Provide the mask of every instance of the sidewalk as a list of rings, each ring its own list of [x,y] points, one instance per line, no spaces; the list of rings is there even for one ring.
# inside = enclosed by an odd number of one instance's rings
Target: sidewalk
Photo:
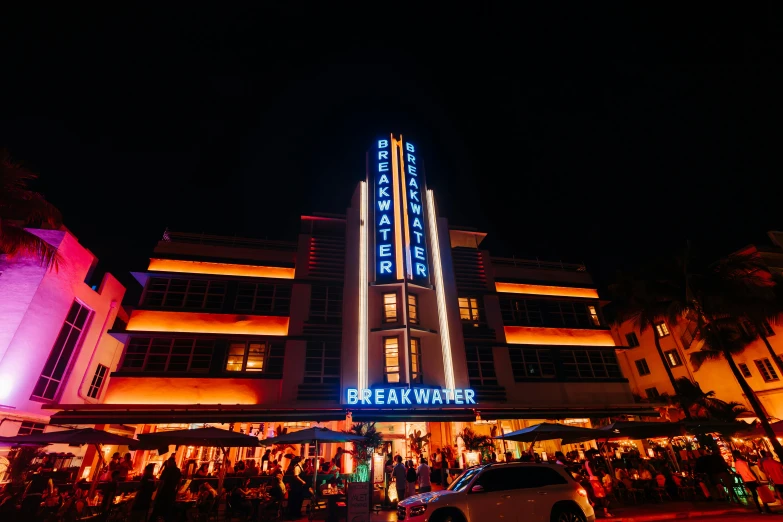
[[[673,501],[660,504],[647,503],[638,505],[622,506],[610,509],[615,518],[609,519],[598,518],[601,520],[610,520],[614,522],[654,522],[658,521],[704,517],[712,517],[730,514],[753,514],[757,512],[753,505],[749,506],[722,501],[709,502],[705,501],[692,502],[686,501]],[[381,511],[378,515],[372,514],[370,518],[371,522],[397,522],[395,511]],[[783,513],[783,506],[779,504],[771,504],[770,507],[774,513]]]

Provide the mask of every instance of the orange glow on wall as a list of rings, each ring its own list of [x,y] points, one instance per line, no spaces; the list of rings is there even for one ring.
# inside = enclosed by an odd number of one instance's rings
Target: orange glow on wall
[[[130,331],[175,332],[250,335],[266,335],[275,336],[288,335],[289,317],[201,313],[135,310],[131,316],[126,329]]]
[[[512,344],[564,345],[599,346],[615,346],[615,342],[610,332],[606,330],[575,329],[567,328],[551,328],[508,326],[504,328],[507,343]]]
[[[293,279],[295,268],[246,265],[223,263],[192,261],[165,259],[150,259],[149,271],[185,273],[215,275],[242,276],[287,279]]]
[[[103,403],[108,404],[186,405],[203,404],[216,404],[229,405],[242,404],[255,405],[278,395],[273,388],[277,386],[273,380],[242,379],[221,378],[218,385],[214,380],[203,378],[183,378],[149,377],[140,378],[115,376],[111,379]]]
[[[403,279],[403,252],[402,229],[403,229],[400,212],[400,200],[404,195],[401,196],[399,184],[400,182],[400,170],[399,157],[401,141],[395,140],[393,134],[390,137],[392,148],[392,160],[394,207],[395,231],[396,265],[397,280]]]
[[[495,284],[497,292],[549,296],[555,296],[597,299],[599,297],[596,289],[586,288],[577,288],[543,285],[496,282]]]

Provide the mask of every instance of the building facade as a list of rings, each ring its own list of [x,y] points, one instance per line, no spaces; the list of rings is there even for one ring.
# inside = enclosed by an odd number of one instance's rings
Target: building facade
[[[86,283],[98,260],[68,230],[28,229],[57,249],[59,260],[56,269],[48,270],[35,260],[23,257],[0,256],[0,437],[46,431],[53,411],[44,408],[51,403],[95,404],[101,401],[111,374],[116,368],[122,354],[122,343],[105,333],[112,327],[119,312],[125,289],[112,275],[106,274],[97,288]]]
[[[618,360],[636,398],[654,402],[662,400],[661,395],[674,395],[674,390],[663,364],[668,365],[675,379],[685,377],[698,383],[704,392],[713,391],[718,399],[729,402],[736,402],[750,409],[750,405],[726,362],[722,360],[707,360],[697,371],[690,361],[690,353],[701,348],[703,343],[696,338],[696,325],[694,321],[684,320],[675,324],[662,321],[642,333],[630,321],[612,328],[612,334],[618,347]],[[763,340],[756,337],[742,352],[734,358],[741,372],[758,397],[768,416],[774,420],[783,420],[783,387],[780,372]],[[772,273],[783,274],[783,250],[779,241],[783,236],[781,232],[768,232],[773,244],[766,246],[748,246],[737,253],[759,255]],[[765,335],[776,355],[783,355],[783,341],[780,334],[780,325],[774,321],[765,325]],[[655,335],[659,337],[665,364],[655,346]],[[748,339],[755,337],[748,328]]]
[[[495,435],[548,419],[589,425],[589,419],[650,412],[649,406],[636,404],[615,352],[615,341],[601,314],[598,293],[583,265],[496,258],[482,248],[483,232],[453,227],[437,211],[434,192],[427,188],[416,145],[394,136],[378,139],[369,151],[367,179],[359,183],[345,215],[302,215],[300,235],[289,243],[168,232],[157,245],[147,269],[134,275],[145,288],[139,305],[132,311],[126,328],[111,332],[126,348],[100,405],[73,405],[61,400],[55,417],[64,422],[103,425],[118,423],[136,426],[140,432],[208,423],[267,437],[279,426],[294,429],[316,421],[343,430],[350,421],[375,421],[396,454],[411,455],[411,435],[431,433],[425,452],[460,444],[458,434],[465,427]],[[208,461],[214,456],[201,453],[196,460]]]

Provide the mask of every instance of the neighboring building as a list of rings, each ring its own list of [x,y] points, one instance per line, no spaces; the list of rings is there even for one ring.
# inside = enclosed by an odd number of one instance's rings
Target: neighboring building
[[[735,401],[751,409],[733,374],[724,360],[706,361],[697,372],[690,362],[690,354],[701,347],[701,341],[697,340],[695,322],[684,321],[673,325],[662,321],[655,327],[661,336],[660,344],[675,378],[686,377],[699,383],[703,391],[714,391],[717,398],[728,402]],[[629,322],[611,329],[618,346],[626,347],[617,350],[624,374],[628,379],[634,394],[640,398],[654,401],[664,394],[673,394],[673,389],[654,343],[653,330],[649,329],[642,334]],[[771,419],[783,419],[783,377],[771,357],[768,349],[761,339],[756,339],[735,360],[747,381],[756,393]],[[773,246],[748,246],[737,253],[758,253],[772,272],[783,274],[783,250],[779,241],[783,236],[782,232],[769,232]],[[779,355],[783,354],[783,335],[779,324],[767,324],[765,332],[774,351]]]
[[[279,424],[294,429],[317,421],[342,430],[348,421],[377,421],[393,452],[410,456],[409,435],[432,433],[431,448],[452,445],[459,430],[468,425],[486,433],[514,430],[547,418],[588,425],[590,418],[649,413],[649,406],[635,404],[626,379],[622,376],[611,333],[601,316],[597,291],[583,265],[496,258],[480,248],[485,233],[451,227],[437,212],[432,191],[426,189],[414,145],[393,137],[379,140],[369,154],[368,180],[359,183],[346,214],[301,216],[301,232],[296,242],[279,242],[167,232],[154,251],[148,269],[135,275],[145,290],[126,327],[111,333],[126,344],[123,358],[99,406],[60,403],[57,421],[80,424],[135,424],[139,433],[206,423],[266,436]],[[180,447],[178,458],[216,463],[215,451]],[[136,465],[163,458],[148,452],[137,456]],[[234,458],[255,458],[259,454],[242,450]],[[322,455],[331,456],[333,447],[322,445]]]
[[[96,290],[85,283],[98,261],[68,230],[28,229],[57,249],[61,260],[57,268],[49,270],[31,258],[0,256],[0,437],[44,431],[53,412],[43,407],[50,403],[95,404],[101,400],[111,373],[115,370],[122,352],[122,344],[105,333],[114,325],[126,289],[111,275],[107,273]]]

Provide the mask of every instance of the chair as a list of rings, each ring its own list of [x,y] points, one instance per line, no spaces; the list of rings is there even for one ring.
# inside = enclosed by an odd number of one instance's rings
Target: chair
[[[671,501],[672,499],[667,490],[663,487],[657,486],[651,492],[651,494],[656,496],[662,504],[665,498]]]
[[[328,500],[321,497],[312,497],[314,498],[304,500],[308,503],[306,508],[306,512],[308,513],[308,519],[313,520],[316,512],[326,512],[328,508]]]
[[[677,489],[679,497],[684,500],[695,499],[696,495],[696,490],[694,486],[688,486],[690,485],[681,484]]]

